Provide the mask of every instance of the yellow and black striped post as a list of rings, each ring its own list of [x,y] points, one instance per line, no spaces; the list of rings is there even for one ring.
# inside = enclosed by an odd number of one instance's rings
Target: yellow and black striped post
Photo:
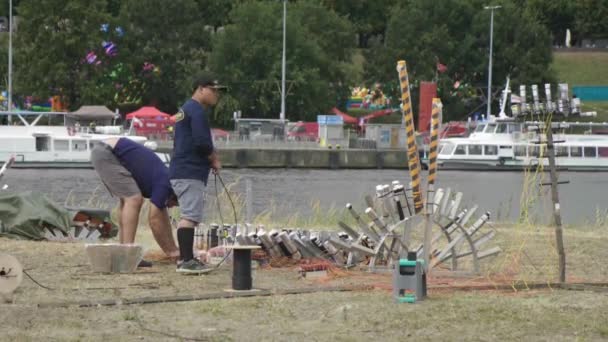
[[[401,107],[406,127],[407,147],[408,164],[411,182],[415,212],[416,215],[423,210],[424,205],[420,188],[421,174],[421,169],[415,137],[415,132],[412,112],[411,107],[410,89],[406,65],[406,61],[399,61],[397,67],[402,95],[401,99],[402,101]]]
[[[433,185],[434,187],[437,171],[437,161],[439,138],[440,117],[441,109],[442,104],[440,98],[433,98],[431,118],[430,144],[429,149],[429,169],[427,182],[428,182],[427,192],[429,193],[433,191]],[[427,202],[427,208],[431,200],[429,195],[426,197],[430,199]]]
[[[429,169],[427,181],[427,196],[426,213],[425,218],[426,222],[424,236],[424,242],[423,257],[425,264],[426,272],[430,271],[428,267],[430,260],[430,252],[432,249],[432,241],[431,237],[432,233],[432,226],[433,222],[431,217],[435,209],[434,206],[434,187],[437,171],[437,160],[439,139],[440,117],[442,106],[441,100],[438,98],[433,98],[432,106],[430,138],[429,157]]]

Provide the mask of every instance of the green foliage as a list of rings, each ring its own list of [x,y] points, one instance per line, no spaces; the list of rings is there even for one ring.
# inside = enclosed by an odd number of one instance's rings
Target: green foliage
[[[137,80],[135,87],[140,87],[144,88],[142,104],[156,105],[159,109],[172,113],[176,112],[178,104],[191,92],[190,84],[196,73],[203,69],[206,63],[206,52],[209,46],[209,34],[200,21],[197,3],[193,0],[174,0],[170,1],[158,0],[123,0],[120,13],[119,21],[126,32],[121,42],[122,55],[119,56],[128,71],[127,76],[129,80],[123,80],[123,85],[128,86],[133,80]],[[151,73],[143,70],[144,63],[153,63],[158,69]]]
[[[585,38],[608,38],[608,1],[604,0],[579,0],[575,2],[577,7],[576,9],[577,13],[575,21],[575,33],[579,36]]]
[[[358,46],[361,48],[366,48],[374,46],[370,43],[370,39],[375,38],[383,40],[386,30],[387,23],[393,7],[399,1],[393,0],[377,0],[373,1],[363,0],[323,0],[322,3],[327,7],[339,14],[349,19],[353,25],[358,35]]]
[[[307,2],[289,3],[287,26],[287,95],[286,100],[287,118],[291,120],[312,120],[318,113],[324,113],[336,103],[340,98],[344,99],[348,93],[348,73],[350,65],[352,49],[354,45],[352,29],[348,21],[318,5]],[[220,74],[223,82],[229,84],[231,97],[238,102],[244,116],[278,118],[280,110],[281,58],[282,50],[282,4],[271,2],[249,2],[237,7],[231,14],[230,23],[223,32],[217,34],[209,60],[210,68]],[[230,111],[222,115],[226,121],[232,116]]]
[[[564,45],[565,43],[566,30],[570,28],[571,32],[574,28],[577,9],[577,2],[566,0],[553,0],[549,1],[545,0],[527,0],[525,6],[525,12],[536,19],[541,24],[545,26],[551,33],[553,37],[553,45]]]
[[[234,110],[242,110],[245,116],[279,118],[280,107],[282,32],[282,2],[249,0],[95,0],[85,2],[74,0],[13,0],[15,11],[21,18],[14,44],[15,94],[46,96],[61,94],[72,109],[84,104],[103,104],[126,111],[148,103],[171,113],[190,95],[189,85],[193,75],[204,69],[216,70],[231,87],[216,108],[215,121],[228,126]],[[382,82],[384,92],[394,100],[398,99],[399,89],[395,67],[397,60],[404,59],[408,62],[413,103],[417,107],[417,87],[421,80],[436,80],[448,116],[459,117],[482,103],[487,77],[489,12],[482,9],[487,3],[480,0],[445,0],[440,3],[423,0],[314,0],[290,0],[288,4],[287,47],[287,118],[291,120],[313,120],[315,115],[346,102],[349,87],[364,81],[370,86],[375,82]],[[608,31],[608,3],[604,0],[503,0],[496,2],[504,7],[495,14],[493,84],[497,90],[509,74],[512,78],[512,84],[553,81],[552,71],[548,66],[551,61],[551,44],[562,43],[566,28],[571,28],[574,40],[605,37]],[[0,37],[0,74],[6,75],[7,38]],[[115,42],[118,50],[117,57],[108,57],[100,46],[103,40]],[[83,62],[89,51],[96,52],[100,65]],[[447,73],[436,73],[436,62],[448,65]],[[143,72],[143,63],[152,63],[157,67],[154,72]],[[0,7],[0,15],[8,15],[8,1]],[[111,25],[107,33],[99,29],[102,22]],[[114,30],[118,25],[125,30],[121,38]],[[461,86],[453,89],[457,80]]]
[[[78,105],[83,99],[83,92],[88,101],[88,96],[93,95],[93,99],[102,99],[104,94],[93,94],[86,91],[96,83],[95,76],[82,62],[88,50],[95,47],[103,40],[99,28],[101,24],[107,21],[105,0],[77,1],[50,0],[41,2],[33,0],[22,0],[18,9],[22,18],[28,18],[20,23],[19,31],[16,35],[16,51],[14,55],[15,77],[15,88],[19,93],[46,96],[53,94],[61,95],[73,107]]]
[[[420,81],[436,80],[438,84],[438,92],[444,104],[444,111],[447,115],[447,119],[459,118],[480,103],[483,99],[470,96],[482,93],[487,79],[490,13],[483,10],[483,2],[478,0],[457,0],[444,1],[441,6],[429,1],[413,0],[406,5],[397,6],[388,24],[385,46],[367,52],[366,76],[369,82],[375,81],[396,85],[387,87],[385,91],[394,98],[398,97],[395,66],[397,61],[402,59],[406,60],[413,93],[413,100],[417,99],[417,88]],[[508,74],[514,84],[531,81],[540,82],[553,80],[548,68],[551,58],[551,49],[548,31],[532,17],[524,13],[511,2],[505,1],[495,15],[494,23],[493,74],[493,85],[503,84]],[[438,61],[449,67],[446,73],[437,73],[436,65]],[[457,81],[462,85],[456,90],[453,85]]]

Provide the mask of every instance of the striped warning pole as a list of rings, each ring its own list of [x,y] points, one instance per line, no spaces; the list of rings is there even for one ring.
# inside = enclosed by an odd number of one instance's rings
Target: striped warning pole
[[[439,138],[440,116],[442,105],[440,98],[433,98],[432,104],[431,123],[429,157],[429,169],[427,181],[427,202],[426,207],[424,241],[423,257],[426,270],[429,271],[430,253],[432,249],[432,216],[434,212],[434,188],[437,171],[437,159]]]
[[[429,155],[429,169],[427,183],[428,181],[427,194],[427,211],[431,213],[433,212],[432,204],[433,202],[433,195],[434,187],[437,171],[437,161],[439,138],[440,117],[442,106],[441,100],[438,98],[433,98],[432,104],[431,125]]]
[[[415,213],[416,214],[420,213],[423,209],[424,205],[420,188],[421,168],[418,153],[418,149],[416,145],[413,117],[411,106],[410,90],[406,65],[406,61],[398,61],[397,70],[399,74],[400,85],[402,94],[402,101],[401,108],[404,116],[406,127],[408,164],[411,181]]]

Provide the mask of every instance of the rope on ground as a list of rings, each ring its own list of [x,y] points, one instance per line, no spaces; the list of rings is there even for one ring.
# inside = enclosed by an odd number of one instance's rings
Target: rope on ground
[[[44,285],[43,285],[37,281],[30,275],[29,274],[26,270],[23,270],[23,273],[31,280],[40,287],[45,289],[48,290],[55,290],[52,288],[48,287]]]

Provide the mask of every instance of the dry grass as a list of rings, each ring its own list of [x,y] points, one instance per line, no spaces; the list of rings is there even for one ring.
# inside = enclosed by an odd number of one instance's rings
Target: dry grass
[[[608,294],[560,290],[457,292],[431,289],[429,300],[415,305],[393,304],[390,294],[390,275],[371,275],[364,272],[350,272],[317,281],[300,279],[294,268],[254,270],[254,285],[264,289],[315,288],[324,285],[373,285],[379,290],[342,293],[326,293],[159,304],[85,308],[36,308],[37,303],[203,294],[220,291],[230,287],[231,272],[228,266],[206,276],[189,277],[176,274],[171,263],[160,263],[148,270],[142,270],[133,274],[111,275],[94,274],[89,270],[82,245],[11,240],[1,239],[2,249],[17,257],[32,276],[54,290],[44,290],[26,278],[15,294],[13,304],[0,304],[0,319],[3,323],[3,340],[171,340],[170,335],[206,340],[332,340],[344,341],[422,339],[427,340],[599,340],[608,338]],[[547,282],[556,280],[556,257],[553,248],[553,232],[550,228],[515,225],[498,227],[496,242],[504,250],[503,254],[484,263],[481,277],[455,280],[451,283],[473,284],[500,282]],[[566,228],[565,237],[568,261],[568,280],[573,281],[607,281],[608,235],[604,229],[596,227]],[[138,234],[138,241],[150,249],[156,249],[148,229],[142,228]],[[431,284],[446,281],[432,279]]]

